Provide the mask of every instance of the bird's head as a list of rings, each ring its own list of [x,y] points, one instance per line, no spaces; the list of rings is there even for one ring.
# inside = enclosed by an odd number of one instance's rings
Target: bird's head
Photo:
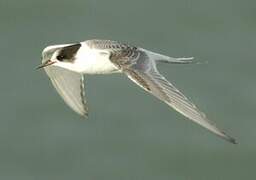
[[[36,68],[38,69],[43,68],[50,65],[54,65],[59,66],[63,65],[63,63],[67,64],[68,63],[72,63],[75,61],[75,57],[77,52],[81,46],[80,42],[75,44],[72,44],[56,45],[49,46],[44,49],[42,53],[42,64]]]

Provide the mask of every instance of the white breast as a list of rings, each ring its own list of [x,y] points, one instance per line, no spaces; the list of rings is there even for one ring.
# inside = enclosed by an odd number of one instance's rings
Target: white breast
[[[104,74],[117,72],[118,70],[116,67],[109,59],[110,52],[109,52],[105,50],[92,49],[90,48],[85,44],[84,43],[77,53],[75,62],[74,63],[76,66],[77,70],[78,70],[83,73],[88,74]]]

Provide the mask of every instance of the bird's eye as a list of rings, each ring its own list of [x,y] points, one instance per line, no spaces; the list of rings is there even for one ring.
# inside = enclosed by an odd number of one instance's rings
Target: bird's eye
[[[64,55],[58,55],[56,58],[57,60],[62,61],[66,58],[65,57]]]

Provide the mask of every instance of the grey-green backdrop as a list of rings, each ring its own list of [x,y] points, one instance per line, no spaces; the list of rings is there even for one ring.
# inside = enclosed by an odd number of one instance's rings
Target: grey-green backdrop
[[[256,103],[255,60],[256,30],[256,0],[173,0],[169,1],[159,0],[131,0],[127,1],[117,0],[44,0],[40,1],[30,0],[0,0],[0,83],[0,179],[7,180],[52,180],[78,179],[95,180],[167,180],[171,179],[180,180],[212,180],[227,179],[236,180],[256,178],[255,168],[256,164],[256,124],[255,117]],[[161,72],[207,114],[209,118],[237,139],[239,145],[233,145],[226,142],[194,124],[132,83],[124,75],[86,76],[86,95],[89,102],[89,118],[85,121],[66,106],[53,88],[44,72],[34,70],[41,61],[41,50],[48,45],[81,41],[92,38],[98,38],[119,40],[175,57],[192,56],[204,63],[199,65],[160,65]]]

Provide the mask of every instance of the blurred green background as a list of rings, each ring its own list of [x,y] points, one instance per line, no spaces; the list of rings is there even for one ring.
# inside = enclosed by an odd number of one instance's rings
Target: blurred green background
[[[0,105],[0,179],[7,180],[15,179],[24,180],[57,180],[83,179],[94,180],[167,180],[171,179],[180,180],[210,180],[229,179],[236,180],[256,178],[256,134],[255,129],[256,85],[255,81],[256,13],[256,1],[226,0],[174,0],[170,1],[140,0],[119,1],[81,0],[36,1],[32,0],[0,0],[0,46],[1,54],[0,78],[1,82]],[[239,145],[232,145],[194,124],[132,83],[124,75],[86,76],[86,94],[90,107],[89,119],[84,120],[68,108],[53,88],[44,71],[36,71],[35,67],[41,63],[41,50],[48,45],[81,41],[96,38],[117,40],[140,46],[153,51],[176,57],[193,56],[201,62],[209,62],[198,65],[160,65],[159,70],[184,93],[221,128],[237,139]]]

